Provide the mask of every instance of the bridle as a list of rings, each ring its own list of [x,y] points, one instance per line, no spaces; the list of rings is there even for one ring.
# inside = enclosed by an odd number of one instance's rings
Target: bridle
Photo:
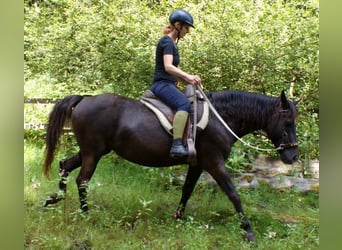
[[[235,134],[230,127],[229,127],[218,113],[204,92],[201,86],[200,85],[196,85],[197,88],[207,103],[208,103],[209,107],[211,110],[222,124],[234,137],[246,146],[259,151],[284,151],[282,150],[293,148],[298,146],[298,142],[282,143],[276,148],[272,149],[260,148],[256,146],[251,145]],[[278,112],[285,112],[285,110],[281,110]]]
[[[295,148],[293,147],[298,147],[298,143],[296,141],[294,142],[284,143],[278,144],[280,145],[276,148],[274,149],[277,151],[281,151],[286,149]],[[282,109],[278,112],[281,113],[286,113],[289,111],[287,110]],[[287,137],[287,132],[285,130],[284,128],[283,135],[286,134]]]
[[[296,142],[291,142],[293,143],[289,143],[283,144],[282,143],[276,148],[274,149],[277,151],[281,151],[286,149],[295,148],[293,147],[298,147],[298,143]]]

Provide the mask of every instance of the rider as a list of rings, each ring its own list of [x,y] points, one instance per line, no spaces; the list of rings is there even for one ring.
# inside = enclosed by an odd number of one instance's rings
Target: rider
[[[160,99],[176,111],[173,122],[173,142],[170,151],[170,156],[175,158],[180,157],[185,157],[189,155],[188,151],[184,146],[182,140],[183,134],[190,110],[190,103],[187,98],[176,86],[177,78],[179,78],[189,84],[195,85],[200,84],[201,80],[199,76],[186,73],[179,68],[180,59],[177,46],[179,39],[184,37],[189,31],[190,27],[194,28],[192,15],[184,10],[174,10],[169,17],[169,25],[163,28],[164,36],[159,41],[157,45],[156,52],[154,79],[150,90]]]

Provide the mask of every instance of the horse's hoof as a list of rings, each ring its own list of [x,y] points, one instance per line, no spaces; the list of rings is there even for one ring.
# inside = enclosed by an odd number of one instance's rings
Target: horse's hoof
[[[177,210],[173,215],[174,219],[176,219],[176,220],[181,218],[182,216],[182,212],[179,210]]]
[[[55,204],[59,202],[59,201],[64,199],[63,197],[56,195],[58,194],[54,194],[49,196],[48,197],[45,202],[44,207],[46,207],[51,204]]]
[[[87,204],[85,204],[81,206],[81,210],[83,214],[88,214],[88,211],[89,209]]]
[[[256,243],[256,239],[253,233],[254,232],[247,232],[246,235],[246,240],[251,243]]]

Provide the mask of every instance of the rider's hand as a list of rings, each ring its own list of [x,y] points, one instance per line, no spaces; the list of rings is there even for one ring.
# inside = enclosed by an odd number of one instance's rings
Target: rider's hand
[[[201,78],[197,75],[187,75],[184,80],[188,83],[197,86],[195,85],[201,84]]]

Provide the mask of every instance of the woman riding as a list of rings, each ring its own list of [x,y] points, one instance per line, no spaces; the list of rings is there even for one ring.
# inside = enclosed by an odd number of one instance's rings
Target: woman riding
[[[201,80],[199,76],[186,73],[179,68],[180,59],[177,46],[179,39],[183,38],[189,31],[190,27],[194,28],[192,15],[184,10],[174,10],[169,17],[169,24],[163,30],[164,35],[159,41],[157,45],[156,52],[154,79],[150,90],[160,99],[176,111],[173,122],[173,142],[170,151],[170,156],[174,158],[181,157],[186,157],[189,155],[188,150],[183,146],[182,138],[190,110],[190,103],[187,98],[176,86],[177,79],[179,78],[189,84],[195,85],[200,84]]]

